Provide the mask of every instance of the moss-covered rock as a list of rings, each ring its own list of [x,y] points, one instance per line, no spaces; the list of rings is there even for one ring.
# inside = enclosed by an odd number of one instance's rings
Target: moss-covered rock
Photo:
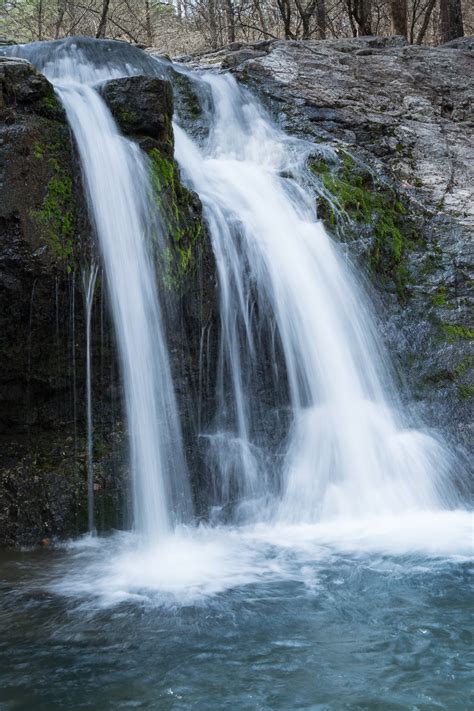
[[[149,151],[151,180],[157,202],[168,238],[168,243],[165,249],[165,263],[164,280],[166,288],[171,289],[181,288],[187,279],[197,270],[199,262],[197,258],[207,239],[207,235],[202,216],[202,208],[199,200],[195,194],[184,187],[181,181],[178,168],[174,160],[167,158],[159,149],[154,148]]]
[[[409,296],[410,286],[410,277],[407,256],[407,252],[421,243],[421,237],[409,213],[410,209],[405,196],[397,190],[395,183],[381,180],[363,165],[359,163],[346,151],[338,149],[338,160],[329,162],[321,158],[311,159],[309,164],[312,171],[320,180],[324,190],[318,201],[318,213],[330,231],[338,230],[343,239],[354,239],[354,230],[359,229],[367,235],[370,242],[368,261],[373,273],[373,277],[384,285],[391,281],[401,302],[405,302]]]
[[[336,238],[346,241],[346,249],[375,287],[369,292],[380,314],[379,328],[391,353],[410,404],[428,424],[444,432],[455,446],[472,450],[474,428],[471,389],[466,385],[474,379],[474,370],[468,358],[472,353],[472,341],[463,337],[472,327],[473,291],[473,187],[470,139],[472,131],[470,114],[472,61],[466,43],[437,47],[404,46],[392,38],[353,38],[336,40],[295,42],[273,41],[261,48],[265,55],[249,57],[228,47],[217,53],[240,79],[263,99],[283,129],[315,144],[319,164],[319,214]],[[354,166],[344,161],[347,152],[354,160]],[[339,154],[338,160],[331,160],[330,153]],[[456,376],[462,370],[462,382]]]
[[[197,195],[183,185],[178,167],[174,159],[174,145],[172,127],[173,107],[170,84],[161,80],[136,76],[131,84],[128,79],[117,79],[105,85],[103,94],[124,133],[137,142],[148,156],[151,185],[159,216],[159,236],[156,253],[158,272],[161,276],[161,291],[170,359],[188,459],[192,464],[192,484],[195,501],[198,509],[205,490],[206,466],[198,434],[211,424],[214,410],[215,384],[215,369],[211,365],[217,358],[218,317],[216,271],[212,247],[202,215],[202,207]],[[142,127],[129,116],[124,116],[124,111],[135,112],[138,104],[141,116]],[[160,115],[159,127],[152,127],[155,115]],[[158,112],[156,105],[161,96],[163,102]],[[206,334],[206,348],[203,347],[203,334]],[[205,380],[201,378],[203,372],[209,373]],[[138,91],[139,98],[133,96]]]
[[[133,76],[109,81],[103,87],[103,95],[111,111],[121,130],[129,136],[140,138],[148,137],[157,142],[160,150],[172,159],[173,151],[172,117],[173,111],[173,97],[171,85],[166,81],[156,77],[142,76]]]

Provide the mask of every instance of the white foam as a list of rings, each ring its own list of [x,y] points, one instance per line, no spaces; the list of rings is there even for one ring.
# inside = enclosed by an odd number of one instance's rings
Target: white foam
[[[338,520],[317,524],[262,525],[241,527],[216,527],[180,528],[157,545],[146,544],[134,534],[122,533],[103,539],[95,539],[96,543],[92,548],[88,538],[74,544],[58,571],[60,578],[51,581],[50,587],[54,592],[69,597],[92,601],[93,605],[112,606],[125,602],[168,606],[200,603],[228,590],[280,580],[297,580],[310,587],[317,585],[318,566],[334,563],[340,557],[362,557],[371,567],[387,557],[395,558],[398,565],[411,567],[425,565],[429,571],[433,565],[470,559],[473,553],[473,516],[467,511],[427,512],[398,515]]]

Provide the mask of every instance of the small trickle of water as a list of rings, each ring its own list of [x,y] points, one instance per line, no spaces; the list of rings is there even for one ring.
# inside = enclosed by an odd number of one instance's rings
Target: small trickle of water
[[[91,358],[92,354],[91,337],[91,323],[93,302],[98,270],[98,264],[92,263],[88,271],[83,273],[83,282],[86,330],[86,413],[87,435],[87,479],[88,501],[88,530],[93,533],[95,529],[94,514],[94,480],[93,457],[93,426],[92,403],[92,367]]]

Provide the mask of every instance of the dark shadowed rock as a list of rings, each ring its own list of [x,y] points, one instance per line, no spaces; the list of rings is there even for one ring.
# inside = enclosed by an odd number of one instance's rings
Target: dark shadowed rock
[[[100,261],[84,198],[78,159],[64,112],[50,83],[25,60],[0,58],[0,397],[0,546],[39,544],[42,540],[82,533],[87,525],[85,389],[85,338],[83,277],[92,260]],[[148,151],[151,179],[170,239],[166,271],[160,268],[172,364],[183,421],[188,456],[195,464],[199,459],[196,432],[197,399],[204,407],[213,386],[199,389],[199,367],[204,362],[199,350],[202,330],[215,320],[215,271],[212,254],[202,222],[200,200],[182,186],[173,156],[172,103],[169,84],[160,80],[137,77],[112,82],[105,90],[121,129]],[[98,277],[92,313],[92,370],[95,513],[99,529],[128,525],[128,481],[125,425],[121,413],[121,389],[114,337],[102,274]]]
[[[142,76],[135,76],[108,81],[105,85],[102,93],[117,122],[124,133],[131,135],[147,136],[157,141],[162,148],[172,152],[173,145],[171,119],[173,111],[173,99],[171,85],[166,81],[158,78]]]

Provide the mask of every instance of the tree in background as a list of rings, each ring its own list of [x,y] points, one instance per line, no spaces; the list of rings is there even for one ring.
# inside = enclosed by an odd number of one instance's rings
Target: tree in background
[[[372,0],[346,0],[347,4],[347,9],[352,30],[354,36],[367,36],[372,35]]]
[[[462,14],[461,0],[440,0],[440,28],[441,42],[446,42],[464,36],[464,32]]]
[[[96,34],[96,38],[104,39],[106,36],[107,19],[109,8],[110,0],[103,0],[102,11],[99,23]]]
[[[77,35],[125,40],[145,46],[155,45],[159,51],[173,55],[194,50],[216,48],[231,42],[247,42],[275,38],[285,38],[290,40],[336,38],[374,34],[383,35],[395,34],[404,36],[413,44],[445,42],[474,31],[474,3],[470,0],[0,0],[0,17],[2,32],[14,40],[23,42]]]
[[[391,0],[390,4],[393,33],[396,35],[407,37],[408,33],[408,23],[407,4],[407,0]]]

